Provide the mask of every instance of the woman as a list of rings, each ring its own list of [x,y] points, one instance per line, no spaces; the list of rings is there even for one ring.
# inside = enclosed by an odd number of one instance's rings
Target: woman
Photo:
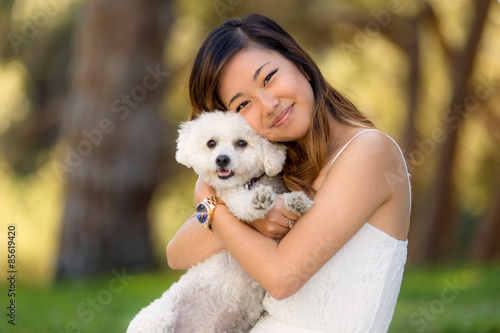
[[[200,226],[194,215],[187,220],[167,247],[168,262],[172,268],[186,269],[225,247],[245,270],[267,290],[264,304],[267,311],[251,332],[386,332],[391,321],[401,283],[406,256],[411,200],[411,191],[406,165],[400,149],[391,138],[379,131],[345,98],[327,83],[314,62],[292,37],[273,21],[261,15],[251,15],[241,19],[231,19],[210,33],[196,56],[189,83],[193,119],[203,110],[222,109],[240,113],[258,133],[269,140],[285,143],[288,147],[288,156],[283,176],[290,190],[303,190],[314,198],[315,204],[311,210],[300,218],[285,210],[280,199],[265,219],[248,225],[238,220],[221,204],[216,206],[210,232]],[[196,203],[214,194],[213,190],[199,178],[195,191]],[[404,170],[404,181],[392,182],[394,174],[400,174]]]

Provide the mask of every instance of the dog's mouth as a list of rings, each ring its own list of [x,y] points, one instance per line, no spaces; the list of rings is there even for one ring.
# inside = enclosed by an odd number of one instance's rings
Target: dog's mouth
[[[234,176],[234,172],[230,170],[220,169],[217,171],[219,179],[227,179],[233,176]]]

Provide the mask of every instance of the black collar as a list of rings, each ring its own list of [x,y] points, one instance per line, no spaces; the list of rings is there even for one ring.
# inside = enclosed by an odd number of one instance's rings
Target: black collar
[[[253,178],[248,181],[248,182],[244,184],[244,186],[247,190],[251,190],[251,189],[255,183],[262,179],[264,177],[265,173],[264,173],[259,176]]]

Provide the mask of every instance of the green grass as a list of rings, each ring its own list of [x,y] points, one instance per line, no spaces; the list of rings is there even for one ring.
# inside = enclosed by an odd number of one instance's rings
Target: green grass
[[[60,282],[48,287],[17,286],[16,303],[16,326],[9,325],[3,310],[0,325],[0,332],[33,333],[80,333],[89,332],[96,333],[100,332],[113,333],[125,332],[129,322],[139,310],[161,295],[170,285],[178,279],[180,272],[162,272],[136,275],[128,275],[118,272],[101,277],[79,281],[72,281]],[[2,295],[2,309],[4,309],[3,303],[8,304],[8,299]],[[116,275],[121,276],[121,280],[117,279]]]
[[[46,287],[23,285],[17,286],[16,303],[16,326],[9,325],[3,310],[0,325],[0,332],[47,333],[105,332],[110,333],[125,332],[128,323],[139,310],[161,295],[179,276],[180,272],[162,272],[122,276],[121,280],[117,279],[118,272],[101,277],[82,281],[69,281],[56,283]],[[432,332],[500,332],[500,265],[494,266],[467,266],[416,268],[408,268],[405,272],[402,288],[390,330],[391,333]],[[4,291],[6,286],[2,283],[1,308],[5,309],[8,300]]]
[[[460,266],[417,268],[409,268],[405,272],[400,294],[389,333],[429,332],[442,333],[462,332],[463,333],[500,332],[500,264],[485,266]]]

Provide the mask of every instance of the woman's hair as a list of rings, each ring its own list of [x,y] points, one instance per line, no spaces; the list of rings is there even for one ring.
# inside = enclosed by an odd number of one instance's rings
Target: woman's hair
[[[302,190],[313,193],[312,184],[323,167],[328,153],[328,139],[330,134],[328,122],[329,115],[344,125],[374,127],[373,123],[366,118],[351,102],[330,85],[321,73],[315,62],[303,48],[282,28],[274,21],[262,15],[252,14],[240,19],[231,19],[215,29],[209,34],[196,55],[189,79],[189,95],[192,109],[190,119],[194,119],[203,111],[222,110],[226,109],[220,98],[218,89],[225,65],[239,52],[251,47],[275,51],[279,53],[306,73],[313,90],[315,102],[311,126],[304,137],[297,142],[284,143],[288,146],[287,160],[282,174],[286,185],[291,190]]]

